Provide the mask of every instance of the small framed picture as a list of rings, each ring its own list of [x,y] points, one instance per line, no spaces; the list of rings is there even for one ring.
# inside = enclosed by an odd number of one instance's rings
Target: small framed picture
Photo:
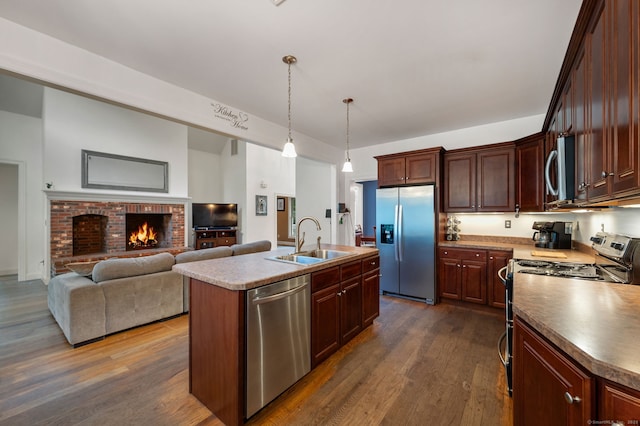
[[[263,195],[256,195],[256,215],[259,216],[266,216],[267,214],[267,196]]]
[[[277,211],[284,211],[285,209],[285,198],[279,198],[281,197],[277,198]]]

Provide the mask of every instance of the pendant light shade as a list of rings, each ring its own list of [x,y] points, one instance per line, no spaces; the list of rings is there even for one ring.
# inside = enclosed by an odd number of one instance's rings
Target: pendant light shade
[[[353,98],[347,98],[342,100],[346,105],[347,110],[346,131],[346,160],[342,168],[342,172],[349,173],[353,172],[353,168],[352,164],[350,160],[349,149],[349,105],[353,102]]]
[[[294,56],[290,55],[286,55],[282,59],[284,63],[288,64],[288,136],[287,141],[283,147],[282,156],[284,157],[293,158],[297,156],[297,155],[291,134],[291,64],[296,62],[297,60]]]

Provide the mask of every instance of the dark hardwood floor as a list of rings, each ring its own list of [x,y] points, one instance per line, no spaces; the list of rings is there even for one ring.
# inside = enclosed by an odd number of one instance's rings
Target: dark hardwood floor
[[[370,327],[251,419],[250,425],[377,425],[511,425],[511,401],[506,392],[503,371],[497,355],[496,342],[503,329],[503,319],[500,311],[445,304],[434,306],[396,298],[381,297],[381,317]],[[17,282],[15,276],[0,276],[0,425],[222,425],[188,390],[188,315],[112,335],[103,340],[75,349],[70,347],[47,308],[46,287],[41,281]]]

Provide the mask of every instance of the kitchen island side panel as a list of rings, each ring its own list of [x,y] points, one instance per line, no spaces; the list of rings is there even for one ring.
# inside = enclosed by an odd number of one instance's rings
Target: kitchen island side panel
[[[244,418],[244,376],[245,330],[244,317],[245,291],[232,291],[191,278],[190,283],[190,296],[189,381],[190,392],[218,417],[225,425],[242,425]]]

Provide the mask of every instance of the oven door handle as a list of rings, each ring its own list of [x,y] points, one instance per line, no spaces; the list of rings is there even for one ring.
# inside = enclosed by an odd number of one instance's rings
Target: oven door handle
[[[502,348],[502,344],[506,338],[507,336],[507,331],[505,331],[501,336],[498,341],[498,354],[502,363],[505,367],[507,366],[507,362],[506,357],[503,353]]]
[[[506,278],[508,266],[504,266],[504,267],[498,270],[497,275],[498,277],[505,286],[506,286],[507,276]],[[501,274],[504,270],[504,274],[505,275]]]

